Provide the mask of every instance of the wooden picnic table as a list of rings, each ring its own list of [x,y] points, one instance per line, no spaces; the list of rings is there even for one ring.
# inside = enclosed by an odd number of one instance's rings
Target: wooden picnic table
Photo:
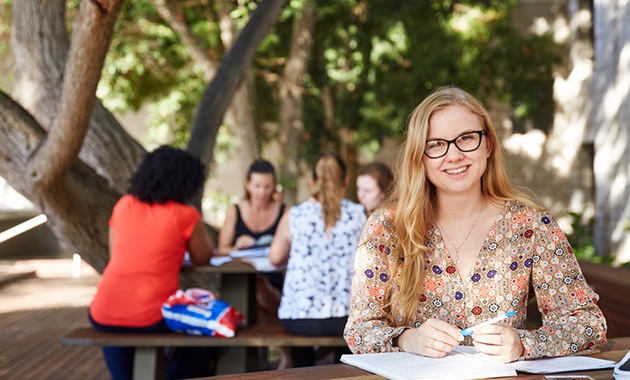
[[[282,370],[254,372],[250,373],[235,375],[218,376],[204,379],[229,380],[299,380],[342,379],[369,380],[385,379],[383,377],[361,369],[345,364],[328,365]],[[592,355],[593,357],[610,360],[617,362],[623,358],[630,348],[630,337],[624,337],[620,338],[611,338],[601,353]],[[609,380],[614,379],[613,374],[613,369],[598,370],[573,372],[555,373],[553,375],[586,375],[598,380]],[[504,379],[531,380],[537,380],[544,379],[543,375],[535,375],[522,373],[517,376],[501,378]]]
[[[245,315],[245,325],[253,325],[257,323],[256,312],[256,275],[264,273],[279,273],[284,270],[280,268],[272,272],[262,272],[258,270],[244,259],[235,259],[220,266],[198,266],[192,265],[182,266],[181,273],[208,274],[218,274],[221,276],[220,285],[220,298],[231,305],[235,307]]]
[[[234,259],[229,262],[219,266],[182,266],[182,273],[211,274],[220,274],[221,299],[233,306],[243,313],[245,317],[244,322],[245,326],[253,326],[257,324],[256,281],[256,276],[262,273],[244,259]],[[256,362],[253,358],[257,356],[256,349],[250,346],[232,346],[221,348],[217,362],[217,373],[243,373],[250,369],[247,363]],[[283,271],[278,269],[275,273]]]

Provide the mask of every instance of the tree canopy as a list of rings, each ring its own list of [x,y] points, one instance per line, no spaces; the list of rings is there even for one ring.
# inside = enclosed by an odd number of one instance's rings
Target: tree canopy
[[[2,16],[11,14],[12,52],[15,60],[12,95],[0,97],[0,134],[8,136],[0,145],[0,175],[47,214],[58,236],[100,271],[107,260],[106,241],[107,217],[116,198],[125,191],[127,180],[144,149],[125,132],[111,113],[149,108],[157,143],[186,144],[208,163],[212,161],[214,143],[229,102],[238,86],[250,78],[254,96],[246,95],[242,104],[253,103],[254,127],[238,138],[259,134],[262,143],[279,137],[281,127],[262,130],[261,124],[279,125],[280,113],[291,107],[304,109],[292,115],[299,123],[297,138],[290,143],[296,160],[307,159],[324,146],[350,151],[376,149],[383,138],[402,136],[407,115],[420,99],[437,86],[454,83],[484,98],[494,97],[517,107],[519,117],[537,119],[536,111],[551,106],[551,68],[560,57],[549,35],[523,35],[509,22],[515,1],[450,1],[412,2],[400,0],[295,0],[231,1],[116,0],[92,2],[76,0],[41,2],[35,0],[3,1]],[[305,68],[298,81],[288,82],[287,62],[300,62]],[[235,123],[229,131],[236,136],[245,126]],[[298,101],[281,105],[287,94]],[[229,38],[230,32],[245,39]]]
[[[307,159],[327,144],[339,145],[340,140],[357,148],[374,147],[385,137],[400,136],[410,109],[435,87],[452,83],[466,88],[484,98],[492,97],[515,106],[517,117],[535,119],[539,128],[546,130],[549,119],[540,119],[552,109],[552,67],[559,61],[560,51],[549,35],[524,35],[513,24],[510,17],[516,1],[439,1],[435,2],[333,0],[316,2],[314,43],[303,89],[305,136],[303,153]],[[124,4],[106,61],[98,93],[107,108],[113,111],[137,110],[143,105],[149,104],[149,123],[156,140],[171,135],[173,144],[183,145],[187,143],[196,107],[205,88],[202,72],[178,33],[159,15],[152,0],[134,0]],[[300,13],[305,0],[293,0],[285,8],[277,26],[260,45],[251,71],[256,83],[256,125],[266,122],[278,123],[279,101],[278,87],[289,51],[293,18]],[[179,5],[186,22],[209,56],[219,63],[228,50],[220,40],[220,8],[230,6],[225,2],[188,1]],[[230,9],[229,16],[237,27],[243,28],[257,2],[247,0]],[[274,131],[259,131],[262,142],[275,138]],[[325,110],[325,96],[332,97],[333,110]]]

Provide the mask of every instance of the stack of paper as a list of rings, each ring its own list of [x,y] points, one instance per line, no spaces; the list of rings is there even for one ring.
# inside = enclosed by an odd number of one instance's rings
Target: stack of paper
[[[243,258],[242,261],[251,265],[259,272],[278,272],[284,269],[285,267],[284,265],[280,266],[275,266],[270,263],[268,257],[257,257]]]
[[[264,257],[268,257],[269,253],[269,246],[265,247],[259,247],[247,249],[230,251],[229,256],[236,258],[243,258]]]
[[[426,379],[457,380],[517,376],[517,371],[538,374],[611,368],[616,364],[612,361],[582,356],[564,357],[507,363],[500,363],[488,359],[481,354],[473,347],[458,346],[444,358],[430,358],[403,352],[353,355],[343,355],[340,361],[394,380],[419,380]]]
[[[220,266],[233,260],[232,257],[228,256],[213,256],[210,260],[210,265],[215,266]]]
[[[628,351],[622,360],[615,366],[613,374],[616,380],[630,380],[630,351]]]
[[[469,354],[458,347],[444,358],[430,358],[405,352],[347,355],[342,355],[341,361],[392,380],[413,380],[432,379],[449,380],[472,379],[517,376],[516,370],[501,363],[488,361]]]

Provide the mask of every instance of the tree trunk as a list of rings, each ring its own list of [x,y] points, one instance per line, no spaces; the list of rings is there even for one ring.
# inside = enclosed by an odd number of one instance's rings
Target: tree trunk
[[[107,224],[112,208],[120,194],[106,184],[105,180],[84,164],[78,162],[58,179],[58,185],[48,191],[36,192],[29,176],[25,176],[31,155],[46,137],[46,133],[27,112],[4,93],[0,93],[0,133],[3,137],[0,141],[0,175],[14,188],[34,203],[38,209],[47,216],[50,227],[66,248],[81,255],[85,261],[101,272],[108,260],[108,233]],[[69,210],[65,206],[68,201],[72,204]]]
[[[258,6],[233,46],[223,60],[219,69],[213,81],[205,91],[194,120],[191,136],[188,146],[188,151],[202,158],[203,162],[208,163],[212,162],[212,156],[218,130],[221,125],[226,111],[232,100],[233,96],[249,68],[254,55],[259,44],[277,22],[281,10],[286,0],[263,0]]]
[[[296,19],[293,27],[292,38],[289,55],[283,74],[283,79],[279,82],[280,105],[280,142],[284,149],[284,158],[280,165],[280,177],[282,182],[292,184],[283,190],[283,200],[289,204],[295,204],[299,201],[297,197],[297,181],[301,174],[299,153],[302,143],[304,130],[303,111],[303,92],[304,76],[308,68],[316,23],[315,14],[315,5],[313,0],[305,0],[301,14]]]
[[[48,217],[49,224],[65,248],[78,254],[98,271],[102,271],[108,260],[108,222],[113,205],[126,190],[126,183],[145,150],[126,133],[109,112],[96,102],[86,135],[87,116],[95,99],[95,78],[99,77],[113,22],[120,3],[115,1],[83,1],[74,26],[70,44],[65,30],[64,1],[19,0],[13,3],[13,26],[12,40],[15,64],[14,100],[0,91],[0,174],[10,185],[27,198]],[[217,78],[206,92],[204,99],[213,101],[201,104],[194,135],[193,150],[209,163],[217,131],[230,98],[248,67],[259,43],[277,19],[284,0],[264,0],[259,6],[248,25],[221,67]],[[32,159],[42,145],[53,162],[57,153],[66,156],[60,169],[52,162],[40,161],[42,175],[49,175],[46,165],[50,165],[55,176],[43,186],[37,186],[34,178],[27,174]],[[78,159],[64,151],[66,138],[74,145],[83,146]],[[57,127],[63,130],[62,136],[47,140]],[[80,47],[91,44],[89,49]]]
[[[248,69],[248,71],[244,76],[243,81],[234,94],[231,105],[227,112],[227,124],[233,132],[236,138],[236,149],[239,153],[241,168],[244,177],[251,162],[261,157],[261,147],[258,137],[258,133],[254,116],[256,115],[254,85]],[[226,1],[221,1],[217,11],[220,19],[221,37],[223,44],[226,48],[231,48],[234,44],[236,29],[234,24],[227,10],[229,9]]]
[[[254,121],[255,109],[252,80],[246,75],[238,89],[235,93],[226,115],[226,123],[235,135],[237,148],[242,164],[241,168],[244,173],[252,160],[260,156],[260,145],[258,141],[256,126]],[[195,36],[186,22],[181,5],[178,1],[166,0],[153,0],[160,15],[179,36],[183,43],[188,49],[192,58],[204,73],[204,79],[208,84],[214,78],[219,64],[207,55],[199,39]],[[222,31],[221,38],[226,50],[232,46],[234,41],[235,27],[229,14],[232,5],[220,1],[216,9],[219,16],[218,22]]]
[[[591,161],[590,153],[588,147],[592,142],[592,133],[589,133],[587,100],[592,73],[593,48],[591,21],[581,16],[587,12],[592,13],[587,1],[579,0],[569,0],[556,7],[556,19],[567,21],[555,23],[558,29],[554,33],[571,36],[565,45],[568,49],[566,53],[567,59],[563,64],[555,67],[553,92],[554,102],[553,127],[546,139],[543,152],[538,161],[545,163],[541,170],[533,170],[531,182],[546,184],[537,189],[538,199],[554,199],[555,212],[565,214],[569,211],[581,210],[585,222],[592,220],[593,196]]]
[[[630,232],[626,229],[630,220],[630,129],[628,125],[630,118],[630,69],[627,50],[630,37],[630,6],[627,1],[613,0],[611,1],[594,1],[594,19],[595,51],[595,70],[592,83],[590,115],[589,122],[597,128],[594,141],[595,149],[594,163],[596,216],[595,221],[595,233],[596,250],[599,255],[609,256],[614,255],[617,263],[630,261]]]
[[[65,9],[65,0],[40,1],[36,0],[21,0],[13,3],[12,42],[12,49],[14,56],[14,79],[11,97],[22,105],[46,131],[50,130],[58,113],[65,67],[70,45],[66,30]],[[97,101],[94,107],[90,124],[79,158],[85,162],[107,180],[108,184],[122,194],[126,191],[127,182],[145,151],[122,127],[109,112]]]
[[[95,90],[105,54],[108,49],[114,22],[121,5],[120,1],[82,2],[73,27],[73,41],[69,44],[65,30],[64,2],[59,0],[48,2],[25,0],[14,3],[12,40],[15,57],[15,97],[25,104],[25,110],[4,94],[0,97],[2,140],[2,154],[1,175],[7,179],[8,183],[34,203],[48,218],[51,228],[67,249],[81,254],[87,262],[98,270],[102,270],[107,262],[107,222],[113,205],[120,194],[92,169],[76,159],[79,150],[83,144],[95,99]],[[105,158],[112,153],[100,143],[91,145],[98,154],[87,153],[85,157]],[[66,70],[71,70],[72,76],[65,76]],[[101,172],[107,173],[109,168],[105,166]],[[31,110],[34,118],[27,113]]]

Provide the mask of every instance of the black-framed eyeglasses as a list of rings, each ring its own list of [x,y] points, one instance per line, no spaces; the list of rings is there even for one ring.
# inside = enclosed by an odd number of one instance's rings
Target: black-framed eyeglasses
[[[480,130],[482,131],[473,131],[464,133],[452,140],[438,139],[427,140],[424,154],[428,157],[434,159],[441,158],[447,154],[451,143],[454,143],[459,150],[463,152],[472,152],[479,148],[482,138],[486,131]]]

